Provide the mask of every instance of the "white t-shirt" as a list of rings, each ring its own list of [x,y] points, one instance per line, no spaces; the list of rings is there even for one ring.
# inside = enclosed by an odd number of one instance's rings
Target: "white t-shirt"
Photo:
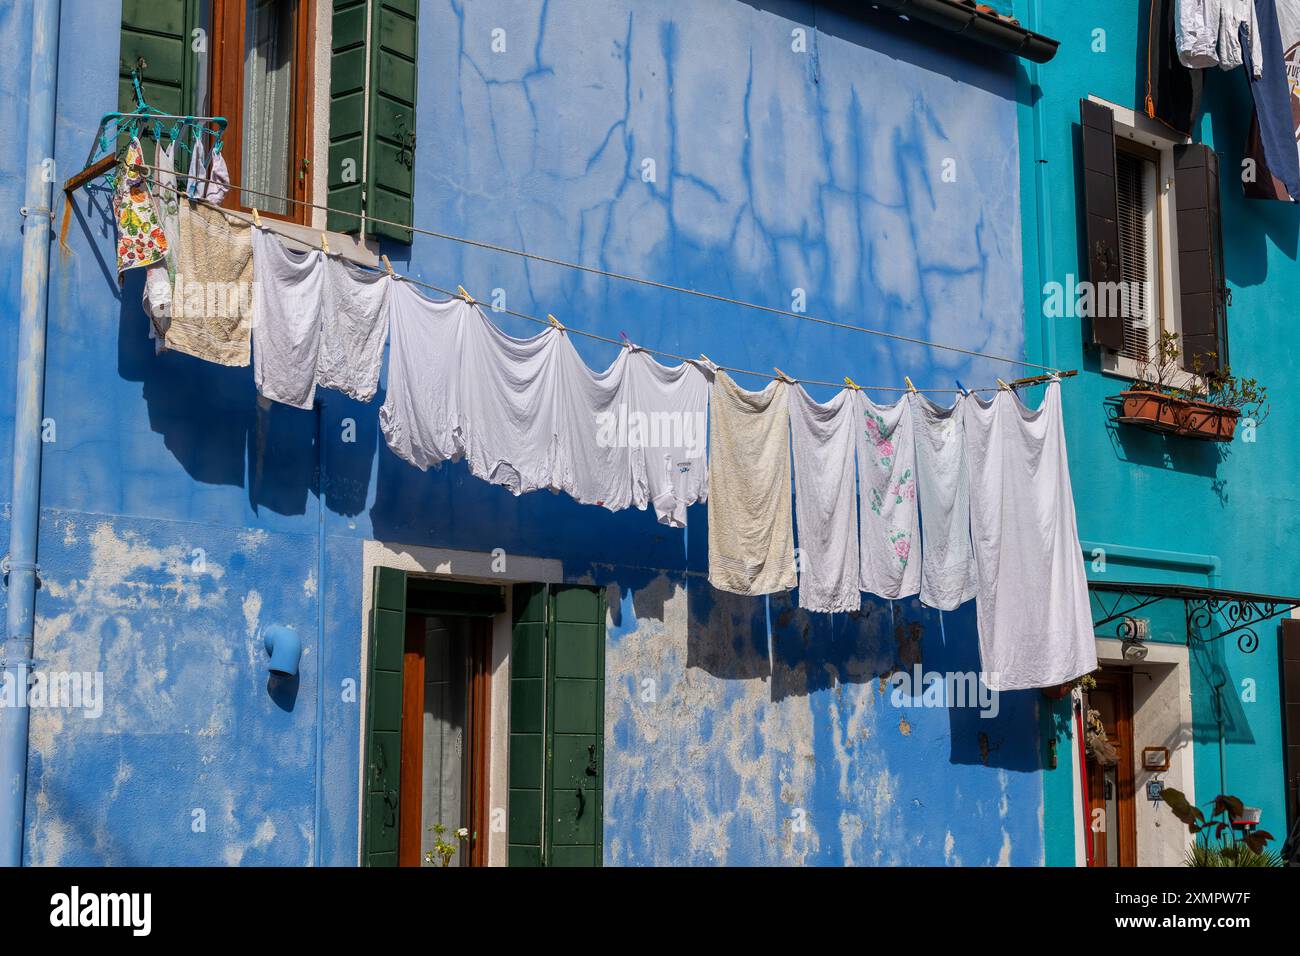
[[[258,392],[264,397],[300,408],[311,408],[314,400],[317,360],[321,335],[322,297],[325,275],[322,251],[298,252],[288,249],[277,235],[264,229],[252,229],[255,321],[252,334],[254,377]]]
[[[325,257],[324,317],[315,384],[340,391],[359,401],[368,402],[374,397],[377,388],[388,329],[387,299],[392,281],[388,273],[369,270],[340,257]]]

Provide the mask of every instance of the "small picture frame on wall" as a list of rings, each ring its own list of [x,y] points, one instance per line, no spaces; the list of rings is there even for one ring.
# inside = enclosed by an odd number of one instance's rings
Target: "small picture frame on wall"
[[[1170,764],[1169,748],[1165,747],[1145,747],[1142,751],[1142,769],[1148,772],[1155,772],[1168,771]]]

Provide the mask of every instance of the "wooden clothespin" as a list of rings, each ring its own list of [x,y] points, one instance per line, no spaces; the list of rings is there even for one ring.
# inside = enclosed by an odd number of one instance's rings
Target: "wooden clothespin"
[[[854,382],[849,376],[844,376],[844,384],[855,391],[862,391],[861,387]]]
[[[795,380],[782,371],[779,367],[773,366],[774,370],[777,374],[778,379],[788,384],[794,384]]]
[[[908,392],[912,394],[916,394],[918,390],[917,390],[908,376],[904,376],[904,379]]]
[[[326,255],[330,255],[330,251],[328,242],[327,233],[323,232],[321,234],[321,249]]]
[[[457,285],[457,291],[460,297],[467,303],[473,305],[475,301],[472,296],[468,293],[462,285]]]
[[[389,258],[385,255],[381,255],[381,260],[388,275],[392,276],[395,274]]]
[[[252,207],[251,210],[253,222],[255,226],[260,228],[262,225],[259,212],[256,207]]]
[[[564,325],[553,315],[548,313],[547,318],[552,327],[560,331],[565,331]]]
[[[997,384],[1001,390],[1008,391],[1013,391],[1010,385],[1004,381],[999,378],[996,380]]]

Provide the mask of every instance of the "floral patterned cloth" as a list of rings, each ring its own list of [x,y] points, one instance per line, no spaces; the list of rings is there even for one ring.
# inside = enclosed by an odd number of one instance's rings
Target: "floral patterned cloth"
[[[119,282],[127,269],[149,266],[165,259],[168,243],[159,219],[149,184],[139,139],[133,139],[128,147],[124,160],[118,166],[116,191],[114,197],[114,215],[118,231],[117,256]]]
[[[921,565],[919,550],[919,513],[916,490],[916,472],[912,409],[905,397],[891,406],[877,406],[861,392],[855,392],[859,425],[856,436],[860,505],[860,588],[890,600],[915,595],[920,591]]]

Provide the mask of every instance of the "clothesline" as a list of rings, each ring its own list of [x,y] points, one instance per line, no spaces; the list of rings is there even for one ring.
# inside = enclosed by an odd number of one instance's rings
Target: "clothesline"
[[[652,509],[659,525],[685,530],[691,505],[708,504],[709,582],[717,590],[752,597],[797,590],[800,609],[827,614],[860,610],[863,592],[951,611],[974,597],[983,684],[996,691],[1055,686],[1097,667],[1066,456],[1059,381],[1053,376],[1037,409],[1027,409],[1004,381],[991,402],[960,394],[949,407],[909,395],[880,406],[852,382],[821,404],[781,371],[762,391],[747,391],[705,357],[668,366],[628,340],[577,332],[623,348],[606,370],[592,370],[558,321],[547,315],[552,331],[522,339],[507,335],[469,293],[398,276],[383,255],[382,267],[331,254],[327,236],[298,254],[291,234],[264,227],[258,211],[229,213],[218,206],[221,196],[194,182],[208,202],[178,203],[149,190],[138,143],[132,143],[114,197],[119,270],[147,268],[143,300],[155,346],[226,366],[251,366],[259,397],[303,410],[314,408],[317,388],[329,388],[362,403],[375,399],[387,354],[387,381],[377,423],[391,454],[421,470],[463,460],[470,475],[517,496],[544,489],[610,512]],[[173,174],[161,170],[158,184],[179,194]]]
[[[481,241],[425,229],[372,216],[365,216],[375,222],[433,237],[605,277],[698,297],[781,316],[922,346],[1039,370],[1048,373],[1048,377],[1062,375],[1062,370],[1049,366],[884,331],[763,305],[714,293],[691,289],[640,277],[614,272]],[[222,182],[223,187],[341,215],[362,218],[359,214],[278,194]],[[882,386],[860,386],[881,391],[906,392],[909,388]],[[739,372],[775,380],[782,376],[734,369]],[[917,389],[917,391],[960,393],[962,388]],[[842,387],[846,383],[832,383],[795,379],[806,383]],[[531,316],[518,315],[527,320],[549,325],[549,320],[540,320]],[[159,171],[157,166],[141,163],[140,168]],[[212,183],[207,177],[193,177],[197,182]],[[429,287],[453,296],[459,293]],[[595,334],[569,330],[600,339]],[[997,387],[989,387],[970,391],[989,391]],[[624,345],[620,341],[603,338],[617,345]],[[663,352],[657,352],[669,357],[682,358]],[[504,309],[499,309],[508,314],[519,315]]]

